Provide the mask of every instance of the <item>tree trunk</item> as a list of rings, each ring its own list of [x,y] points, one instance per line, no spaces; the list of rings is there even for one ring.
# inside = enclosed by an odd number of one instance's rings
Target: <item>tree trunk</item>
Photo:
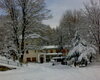
[[[27,24],[26,15],[25,8],[26,10],[26,4],[27,3],[23,2],[22,11],[23,16],[22,19],[23,20],[22,27],[22,36],[21,49],[22,55],[21,56],[21,60],[23,63],[23,59],[25,48],[24,50],[25,46],[24,42],[25,40],[25,33]]]
[[[100,46],[99,45],[98,49],[99,47],[98,52],[100,55]]]

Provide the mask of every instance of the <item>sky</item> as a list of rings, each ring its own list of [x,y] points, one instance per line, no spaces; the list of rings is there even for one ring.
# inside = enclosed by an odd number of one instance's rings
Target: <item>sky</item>
[[[46,0],[46,5],[48,10],[49,8],[51,11],[51,15],[52,13],[53,18],[43,21],[43,23],[49,25],[53,28],[56,28],[54,27],[59,26],[59,21],[60,23],[61,18],[65,11],[71,9],[71,10],[78,9],[78,10],[82,8],[84,8],[83,3],[84,2],[88,2],[91,0]]]

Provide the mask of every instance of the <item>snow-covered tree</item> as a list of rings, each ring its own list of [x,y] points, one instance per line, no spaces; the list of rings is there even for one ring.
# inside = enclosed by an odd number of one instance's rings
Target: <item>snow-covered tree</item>
[[[13,35],[14,41],[16,45],[18,53],[21,54],[22,54],[22,59],[23,57],[23,56],[25,48],[25,36],[28,29],[32,26],[34,28],[33,26],[35,26],[35,24],[42,23],[42,21],[49,18],[51,16],[49,15],[48,15],[50,11],[51,10],[46,9],[45,5],[45,1],[43,0],[1,0],[0,3],[0,7],[6,11],[4,12],[8,13],[5,15],[9,16],[9,25],[10,27],[8,28],[12,28]],[[21,34],[22,36],[21,43],[19,43],[19,39],[18,39]]]
[[[72,41],[73,47],[69,52],[67,56],[68,61],[69,60],[72,60],[72,63],[77,63],[75,62],[80,63],[85,63],[83,64],[87,63],[86,64],[90,62],[91,62],[92,57],[96,54],[95,47],[93,47],[93,45],[88,44],[85,40],[81,38],[79,34],[76,32],[74,39]]]
[[[90,0],[90,3],[88,4],[83,5],[85,6],[85,10],[84,11],[87,19],[88,19],[87,23],[89,24],[89,31],[90,31],[92,36],[94,40],[94,44],[98,47],[98,52],[100,55],[100,0]]]
[[[65,12],[62,17],[60,21],[60,24],[58,28],[57,29],[59,35],[58,36],[59,41],[60,43],[62,39],[62,44],[64,45],[67,44],[65,43],[70,44],[71,39],[74,37],[75,31],[76,31],[78,27],[81,27],[79,26],[81,21],[82,16],[81,11],[75,10],[71,11],[73,10],[69,10],[65,11]]]

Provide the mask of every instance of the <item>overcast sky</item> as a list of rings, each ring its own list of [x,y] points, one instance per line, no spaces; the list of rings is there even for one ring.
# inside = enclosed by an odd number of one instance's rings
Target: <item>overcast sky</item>
[[[83,6],[83,2],[89,2],[89,0],[46,0],[46,4],[48,9],[50,9],[52,14],[53,18],[43,22],[48,25],[49,25],[54,28],[55,27],[59,25],[59,22],[63,14],[66,10],[73,9],[71,10],[76,9],[85,8]]]

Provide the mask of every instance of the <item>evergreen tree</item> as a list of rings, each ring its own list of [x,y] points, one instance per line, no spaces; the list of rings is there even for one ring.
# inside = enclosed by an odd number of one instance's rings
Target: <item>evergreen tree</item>
[[[96,52],[94,48],[93,49],[92,45],[88,44],[84,39],[82,39],[78,33],[77,31],[75,35],[75,36],[72,41],[72,45],[73,45],[72,49],[70,50],[67,56],[67,59],[72,62],[69,63],[74,63],[75,67],[76,65],[76,63],[85,64],[86,66],[89,61],[90,63],[93,56]]]

